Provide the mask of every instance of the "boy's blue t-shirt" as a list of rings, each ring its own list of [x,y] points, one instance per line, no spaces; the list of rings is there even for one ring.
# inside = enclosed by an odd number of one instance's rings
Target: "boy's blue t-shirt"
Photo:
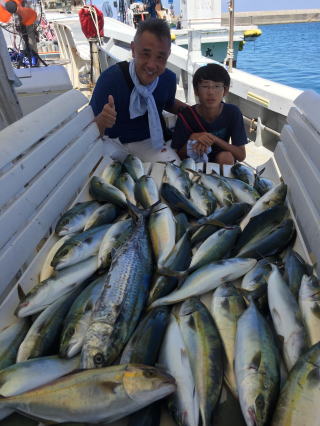
[[[196,105],[192,106],[192,108],[205,129],[209,132],[229,143],[230,138],[233,145],[240,146],[247,143],[247,138],[244,126],[243,117],[240,110],[236,105],[223,103],[223,108],[221,114],[212,122],[205,121],[196,111]],[[179,150],[186,144],[190,137],[191,133],[203,131],[198,128],[193,130],[192,132],[187,128],[182,119],[178,117],[172,140],[172,148]],[[212,148],[213,154],[223,150],[219,147],[213,145]]]
[[[130,119],[129,109],[130,97],[131,93],[122,71],[118,65],[115,65],[110,67],[101,74],[96,84],[90,103],[95,116],[99,114],[102,110],[104,105],[108,102],[108,96],[113,95],[117,117],[115,125],[110,129],[106,129],[105,134],[112,138],[119,138],[122,143],[127,143],[140,141],[150,137],[147,113],[134,119]],[[159,77],[158,84],[153,94],[159,113],[172,107],[175,101],[176,85],[176,75],[171,71],[167,69]]]

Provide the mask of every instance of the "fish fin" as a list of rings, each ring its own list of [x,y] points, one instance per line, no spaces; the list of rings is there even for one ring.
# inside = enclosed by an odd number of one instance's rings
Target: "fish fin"
[[[26,296],[26,294],[23,289],[21,285],[19,284],[18,283],[17,289],[19,300],[21,301],[25,300]]]
[[[249,368],[257,371],[259,369],[261,362],[261,351],[258,351],[253,357],[251,361],[250,360]]]

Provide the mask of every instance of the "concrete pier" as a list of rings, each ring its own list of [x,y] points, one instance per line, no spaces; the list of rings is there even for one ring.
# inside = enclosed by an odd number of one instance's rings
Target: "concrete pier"
[[[306,9],[304,10],[290,10],[268,11],[242,12],[235,12],[235,25],[241,26],[256,25],[278,24],[287,23],[314,22],[320,22],[320,9]],[[229,13],[222,13],[222,25],[228,25],[229,19]]]

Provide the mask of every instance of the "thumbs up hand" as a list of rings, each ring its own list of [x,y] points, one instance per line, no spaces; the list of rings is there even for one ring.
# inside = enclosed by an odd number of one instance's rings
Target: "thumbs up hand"
[[[103,135],[106,128],[112,128],[114,125],[116,121],[117,113],[115,107],[114,99],[112,95],[108,95],[108,101],[104,106],[100,114],[96,117],[95,121],[96,121],[99,128],[101,134]]]

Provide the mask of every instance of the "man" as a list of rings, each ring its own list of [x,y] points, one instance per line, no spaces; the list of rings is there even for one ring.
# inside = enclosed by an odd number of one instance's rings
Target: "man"
[[[95,119],[101,134],[109,137],[108,143],[112,144],[117,147],[117,151],[123,153],[122,157],[129,153],[136,155],[143,161],[163,161],[180,160],[174,150],[164,144],[163,132],[160,118],[163,110],[176,114],[185,104],[175,99],[176,85],[176,77],[174,73],[166,69],[167,60],[170,54],[171,38],[169,27],[165,21],[154,19],[150,19],[140,23],[133,41],[131,45],[133,61],[129,63],[129,70],[119,64],[110,67],[102,73],[98,80],[90,103],[96,117]],[[130,73],[129,82],[126,76],[126,71]]]

